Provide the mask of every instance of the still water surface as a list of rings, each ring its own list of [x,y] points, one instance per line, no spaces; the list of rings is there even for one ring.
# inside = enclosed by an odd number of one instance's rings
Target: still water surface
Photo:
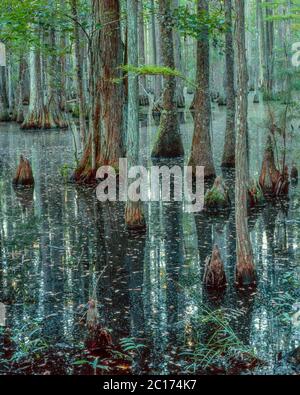
[[[171,373],[181,371],[180,362],[176,356],[190,325],[197,313],[199,300],[213,308],[220,307],[232,309],[231,324],[242,342],[251,346],[259,357],[268,363],[257,370],[262,373],[275,373],[278,352],[286,353],[300,344],[300,329],[292,320],[293,305],[300,301],[299,281],[300,277],[300,221],[299,216],[300,190],[298,186],[291,187],[288,204],[269,205],[250,217],[249,223],[259,280],[257,291],[246,297],[237,293],[234,286],[235,244],[234,210],[222,218],[186,213],[182,203],[153,202],[146,205],[147,233],[141,236],[127,234],[123,219],[124,206],[120,203],[102,204],[96,201],[95,190],[78,188],[62,181],[62,168],[74,163],[73,137],[70,131],[23,132],[14,124],[0,124],[0,298],[7,306],[7,325],[14,331],[22,331],[30,322],[41,322],[43,335],[58,350],[79,346],[83,343],[79,319],[78,306],[86,304],[90,297],[97,299],[100,322],[110,330],[115,344],[122,338],[132,337],[147,345],[147,356],[135,360],[133,372]],[[218,244],[223,258],[229,285],[221,300],[211,300],[201,286],[205,259],[209,255],[214,244]],[[256,178],[260,169],[266,133],[264,126],[265,109],[262,104],[254,106],[250,101],[250,161],[251,175]],[[20,154],[27,156],[32,164],[35,180],[34,193],[15,192],[11,183]],[[149,155],[157,127],[151,114],[142,114],[140,123],[141,163],[151,165]],[[221,175],[220,163],[224,138],[225,108],[214,107],[212,140],[217,171]],[[190,146],[194,120],[189,112],[180,114],[182,136],[187,154]],[[232,174],[224,174],[229,187],[233,187]],[[191,296],[191,288],[199,297],[198,302]],[[0,372],[5,373],[5,366],[0,364]],[[293,155],[296,148],[289,142]],[[66,373],[72,373],[72,368],[67,368]]]

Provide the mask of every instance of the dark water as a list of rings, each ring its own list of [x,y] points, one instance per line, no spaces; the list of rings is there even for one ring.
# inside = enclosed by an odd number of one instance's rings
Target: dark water
[[[122,203],[97,203],[94,190],[77,188],[64,182],[61,171],[67,176],[66,164],[71,167],[74,162],[73,137],[69,131],[21,132],[15,124],[0,124],[0,300],[7,305],[7,323],[21,352],[27,352],[29,328],[41,328],[40,336],[59,353],[72,347],[83,348],[83,330],[79,323],[81,313],[77,306],[86,304],[91,297],[97,299],[100,323],[110,329],[114,344],[121,339],[131,337],[148,347],[141,353],[136,353],[131,372],[171,373],[184,371],[184,357],[175,356],[182,346],[199,311],[199,303],[204,303],[214,309],[221,307],[228,311],[232,327],[243,344],[250,346],[259,358],[267,362],[255,371],[262,373],[275,373],[277,368],[277,356],[281,352],[285,355],[300,344],[300,328],[291,318],[299,309],[295,304],[300,302],[300,251],[299,187],[291,187],[289,202],[270,205],[251,215],[249,223],[259,279],[257,291],[246,296],[237,292],[233,283],[235,259],[235,231],[233,210],[224,218],[210,218],[202,214],[191,214],[184,211],[183,203],[152,202],[145,206],[147,233],[141,236],[127,234],[124,225]],[[215,243],[219,244],[230,286],[220,300],[211,299],[202,288],[202,279],[205,259]],[[265,137],[263,105],[251,106],[249,118],[250,132],[250,160],[251,174],[256,177],[260,169]],[[33,194],[15,191],[11,183],[20,153],[31,159],[36,183]],[[213,140],[215,161],[219,174],[224,134],[225,109],[214,108],[213,117]],[[150,165],[149,154],[156,129],[151,115],[141,115],[141,163]],[[181,130],[187,153],[190,145],[192,130],[192,118],[190,113],[182,113],[181,118]],[[298,154],[294,144],[290,141],[290,156]],[[232,188],[232,175],[225,174],[228,184]],[[5,363],[1,360],[0,373],[6,371]],[[73,373],[72,364],[64,372]]]

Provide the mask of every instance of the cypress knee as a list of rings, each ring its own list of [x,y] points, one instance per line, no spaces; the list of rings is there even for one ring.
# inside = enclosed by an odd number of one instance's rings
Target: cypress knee
[[[13,184],[16,186],[33,186],[34,184],[34,180],[32,171],[30,163],[28,159],[23,157],[23,155],[20,156],[20,161],[17,169],[15,177],[13,180]]]
[[[203,280],[206,287],[212,289],[221,289],[226,287],[226,278],[223,261],[222,261],[219,249],[216,244],[213,249],[211,257],[208,257],[206,261],[204,277]]]

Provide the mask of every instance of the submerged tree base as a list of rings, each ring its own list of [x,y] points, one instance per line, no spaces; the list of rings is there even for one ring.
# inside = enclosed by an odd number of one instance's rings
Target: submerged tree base
[[[289,191],[289,176],[287,166],[285,166],[283,174],[276,168],[272,143],[270,134],[267,141],[261,172],[259,180],[259,183],[266,198],[272,198],[282,196],[287,196]]]
[[[265,201],[263,192],[261,187],[259,183],[254,181],[253,181],[248,190],[248,206],[249,208],[253,208],[264,204]]]
[[[255,287],[256,285],[256,274],[255,269],[252,263],[250,262],[246,262],[242,263],[238,263],[236,266],[235,280],[236,286],[240,288],[245,286],[250,287]]]
[[[65,129],[68,127],[68,123],[64,120],[62,116],[56,112],[52,112],[45,108],[39,108],[29,112],[20,127],[22,130],[49,129],[54,129],[56,128]]]
[[[205,286],[209,289],[213,290],[225,288],[227,284],[223,261],[222,261],[219,249],[217,245],[215,245],[212,252],[212,255],[206,259],[205,270],[203,281]]]
[[[11,118],[9,113],[8,110],[2,110],[0,113],[0,122],[7,122],[11,121]]]
[[[232,205],[231,204],[229,196],[229,192],[227,187],[223,181],[221,177],[218,176],[215,180],[212,188],[206,192],[204,204],[204,208],[207,210],[212,210],[216,211],[228,208]]]
[[[234,169],[235,167],[235,154],[233,151],[233,154],[227,157],[225,158],[227,159],[223,159],[221,166],[223,168],[227,168],[231,169],[230,168]]]
[[[25,186],[30,187],[34,185],[34,180],[32,171],[30,163],[28,159],[23,157],[23,155],[20,156],[20,161],[17,169],[15,177],[13,180],[13,185],[18,186]]]
[[[177,120],[177,111],[166,111],[164,110],[161,115],[160,125],[158,131],[158,135],[151,154],[152,158],[171,158],[180,157],[184,156],[184,150],[179,130],[177,129],[178,125]]]
[[[144,216],[143,211],[141,206],[141,202],[134,202],[128,201],[126,205],[125,212],[125,221],[127,229],[133,231],[145,231],[146,229],[146,225]]]

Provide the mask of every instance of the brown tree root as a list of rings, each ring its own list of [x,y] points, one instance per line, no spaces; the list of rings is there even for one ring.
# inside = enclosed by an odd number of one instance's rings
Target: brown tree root
[[[205,266],[205,270],[203,280],[205,286],[210,289],[215,290],[225,288],[227,283],[225,274],[223,261],[222,261],[219,249],[216,244],[213,249],[211,257],[207,257]]]
[[[286,165],[284,171],[283,175],[276,167],[275,163],[274,154],[272,143],[270,135],[269,134],[267,141],[261,172],[259,180],[259,183],[265,196],[271,198],[287,195],[289,188],[289,180],[288,169]]]
[[[17,169],[16,174],[13,180],[13,184],[16,186],[33,186],[34,184],[34,180],[32,171],[31,166],[29,160],[25,158],[21,155],[20,158],[20,162]]]
[[[28,113],[24,121],[20,127],[22,130],[51,129],[57,128],[64,129],[68,127],[68,123],[63,119],[62,115],[55,111],[56,112],[49,111],[45,106],[44,108],[36,109]]]
[[[265,201],[263,192],[261,187],[260,184],[254,181],[253,180],[248,190],[248,206],[249,208],[253,208],[259,205],[263,204],[264,200]]]
[[[125,220],[126,226],[128,230],[138,231],[142,231],[146,229],[146,227],[145,220],[140,202],[133,202],[129,201],[126,205],[125,212]]]
[[[256,274],[255,269],[252,263],[247,262],[243,262],[243,263],[238,263],[236,267],[235,282],[238,287],[249,286],[255,286],[256,284]],[[242,261],[238,260],[238,262]]]

